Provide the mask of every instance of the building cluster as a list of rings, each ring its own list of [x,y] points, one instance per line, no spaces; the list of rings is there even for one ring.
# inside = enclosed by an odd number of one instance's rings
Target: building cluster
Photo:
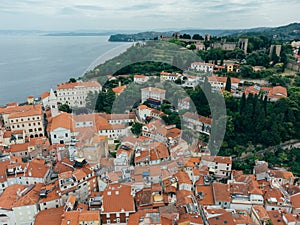
[[[233,225],[246,224],[283,224],[288,225],[297,224],[300,219],[297,215],[300,211],[300,186],[293,186],[295,178],[291,172],[269,169],[267,162],[257,162],[252,174],[245,174],[241,171],[232,171],[232,158],[227,156],[215,156],[211,155],[207,144],[197,140],[191,143],[183,137],[183,132],[188,130],[206,136],[211,134],[213,120],[209,117],[200,116],[194,113],[186,112],[181,116],[182,122],[182,129],[164,123],[162,118],[168,116],[158,109],[166,100],[166,90],[154,87],[141,88],[141,103],[133,112],[122,114],[95,113],[74,115],[59,110],[58,104],[63,103],[75,107],[79,107],[87,103],[83,99],[88,93],[101,91],[101,84],[94,82],[79,82],[59,85],[60,90],[42,94],[40,102],[34,102],[30,96],[27,104],[21,105],[11,103],[0,109],[1,122],[0,139],[0,224],[21,225],[28,224],[43,225],[48,223],[52,225],[119,224],[181,224],[205,224],[210,225],[229,224]],[[178,100],[178,110],[189,110],[193,104],[188,96]],[[220,79],[208,79],[213,88],[223,88],[225,81]],[[134,123],[142,123],[141,135],[133,135],[130,129]],[[147,81],[147,76],[135,75],[135,82],[142,83]],[[164,79],[174,81],[173,74],[163,73]],[[232,79],[232,85],[238,85],[238,80]],[[74,90],[75,96],[68,97]]]

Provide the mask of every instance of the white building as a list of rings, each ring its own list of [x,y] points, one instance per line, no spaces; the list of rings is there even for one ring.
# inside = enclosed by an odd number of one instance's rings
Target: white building
[[[73,83],[66,83],[57,85],[57,94],[58,102],[59,102],[63,104],[67,104],[71,107],[85,107],[86,105],[86,99],[89,92],[93,92],[93,93],[102,91],[102,87],[101,84],[95,81],[85,82],[78,82],[80,81]]]
[[[161,89],[153,87],[149,87],[141,89],[141,94],[142,102],[144,102],[148,100],[148,99],[152,99],[160,102],[164,100],[165,100],[166,90]]]
[[[141,75],[136,74],[135,76],[134,74],[134,83],[141,84],[145,83],[149,80],[149,76]]]
[[[214,64],[202,62],[195,62],[191,64],[191,69],[196,70],[198,72],[211,73],[213,72]]]

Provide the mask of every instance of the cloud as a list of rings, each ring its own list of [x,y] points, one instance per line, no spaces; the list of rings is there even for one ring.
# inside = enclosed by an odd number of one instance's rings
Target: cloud
[[[28,21],[26,26],[36,28],[36,24],[51,24],[51,29],[56,27],[69,29],[96,26],[95,28],[123,28],[144,29],[176,27],[181,28],[189,27],[202,28],[240,28],[260,26],[270,26],[299,20],[298,19],[298,13],[300,6],[300,0],[211,0],[187,0],[183,1],[175,0],[142,0],[138,1],[126,0],[116,0],[114,1],[102,0],[20,0],[16,1],[6,0],[0,0],[0,15],[2,20],[7,22],[0,25],[0,29],[4,29],[25,26],[24,21]]]

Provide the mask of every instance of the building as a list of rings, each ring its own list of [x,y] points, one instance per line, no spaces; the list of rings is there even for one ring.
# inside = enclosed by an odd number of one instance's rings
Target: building
[[[285,98],[288,96],[287,90],[286,88],[281,86],[269,87],[261,87],[256,85],[254,86],[245,87],[244,92],[247,97],[249,94],[256,95],[261,95],[265,97],[266,96],[269,101],[274,102],[278,100],[278,99]]]
[[[171,73],[163,71],[160,74],[160,80],[161,82],[168,81],[173,81],[173,82],[180,78],[182,76],[179,74],[175,73]]]
[[[165,101],[166,90],[161,89],[153,87],[148,87],[146,88],[141,89],[141,97],[142,103],[148,101],[150,101],[150,103],[155,102],[153,103],[158,102],[159,105],[164,99]]]
[[[132,191],[131,185],[121,184],[109,184],[103,192],[103,201],[101,209],[101,220],[102,224],[127,224],[130,215],[136,212],[135,208],[134,197]]]
[[[75,128],[73,120],[73,116],[70,114],[64,112],[52,118],[49,122],[47,129],[52,144],[68,144],[72,141],[71,140],[75,138]]]
[[[212,73],[214,68],[214,64],[202,62],[193,62],[191,65],[191,69],[198,71],[196,72]]]
[[[203,155],[201,158],[200,165],[203,166],[208,166],[211,173],[212,172],[217,177],[226,177],[230,176],[231,172],[232,164],[232,159],[231,157],[221,156],[211,156]]]
[[[141,84],[145,83],[149,80],[149,76],[141,75],[136,74],[135,76],[134,74],[134,83]]]
[[[86,99],[88,95],[89,92],[93,92],[93,93],[102,91],[102,87],[100,83],[93,81],[86,82],[76,81],[78,82],[70,83],[58,84],[56,88],[57,90],[57,101],[63,104],[67,104],[71,107],[86,107]]]
[[[38,104],[32,104],[34,105],[15,106],[17,105],[7,107],[5,108],[0,108],[0,115],[2,115],[5,127],[9,128],[12,132],[21,130],[24,131],[26,137],[31,137],[29,138],[45,136],[44,135],[44,116],[42,108],[42,105]]]
[[[184,125],[188,128],[201,133],[205,134],[210,135],[211,131],[212,123],[212,118],[201,116],[199,116],[195,113],[187,112],[181,117],[183,117]]]
[[[212,90],[215,91],[222,91],[220,90],[225,89],[227,78],[228,77],[213,76],[209,76],[208,79],[208,81],[211,85]],[[230,78],[231,80],[231,87],[235,89],[239,88],[238,87],[239,82],[240,84],[240,79],[236,78]]]

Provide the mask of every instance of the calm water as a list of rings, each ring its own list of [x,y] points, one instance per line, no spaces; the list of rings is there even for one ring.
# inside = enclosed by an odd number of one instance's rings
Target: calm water
[[[37,97],[42,93],[50,89],[55,87],[57,83],[68,81],[70,77],[79,77],[89,68],[114,56],[125,50],[130,45],[122,43],[112,43],[107,41],[109,37],[69,37],[31,36],[3,36],[0,36],[0,106],[13,101],[22,102],[26,101],[26,97],[30,95]]]

